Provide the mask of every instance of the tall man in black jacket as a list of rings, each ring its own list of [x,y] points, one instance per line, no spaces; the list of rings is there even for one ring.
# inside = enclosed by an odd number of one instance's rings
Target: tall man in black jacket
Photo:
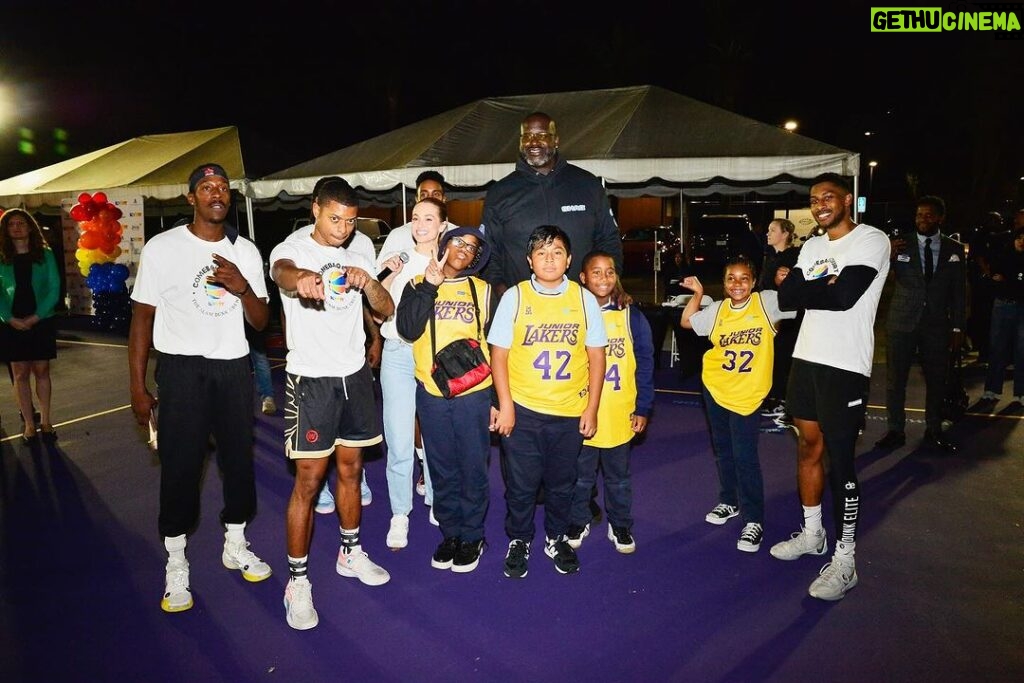
[[[604,188],[599,179],[587,171],[565,161],[558,152],[559,140],[554,120],[547,114],[535,111],[522,121],[520,133],[520,155],[514,171],[490,188],[485,199],[482,228],[492,249],[490,261],[483,274],[485,279],[495,285],[498,293],[530,277],[531,272],[526,257],[528,236],[540,225],[556,225],[570,236],[573,252],[582,255],[598,248],[612,254],[620,273],[623,263],[621,238]],[[573,261],[566,274],[571,281],[578,281],[581,263]]]
[[[875,445],[888,450],[904,445],[906,387],[911,364],[918,356],[924,373],[926,392],[924,445],[955,453],[956,447],[941,433],[942,405],[946,390],[950,353],[959,351],[965,319],[965,255],[963,244],[940,233],[945,214],[945,204],[940,197],[926,196],[918,199],[915,217],[916,236],[906,239],[892,239],[891,270],[895,286],[887,318],[887,365],[886,404],[888,416],[888,431]]]

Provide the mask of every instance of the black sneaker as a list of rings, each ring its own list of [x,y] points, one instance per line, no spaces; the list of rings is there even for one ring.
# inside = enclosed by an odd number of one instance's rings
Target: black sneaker
[[[635,541],[629,529],[625,527],[614,527],[609,524],[608,531],[608,539],[613,542],[617,552],[624,554],[630,554],[634,552],[636,548]]]
[[[737,542],[737,548],[742,551],[752,553],[758,551],[763,538],[763,529],[761,523],[746,523]]]
[[[512,539],[509,544],[508,549],[504,563],[504,575],[509,578],[524,578],[528,573],[528,563],[530,554],[529,549],[529,543],[520,539]]]
[[[581,546],[583,539],[589,535],[590,531],[590,525],[589,523],[583,526],[573,524],[568,527],[566,540],[572,549],[577,549]]]
[[[431,567],[438,569],[448,569],[452,568],[455,557],[460,546],[460,539],[452,537],[445,538],[435,551],[431,559]]]
[[[484,539],[476,541],[461,541],[455,555],[451,570],[456,573],[467,573],[473,571],[478,565],[479,559],[483,553],[486,543]]]
[[[548,538],[545,547],[545,554],[549,557],[553,559],[556,570],[562,574],[568,574],[578,572],[580,567],[578,558],[575,551],[566,540],[564,536],[554,539]]]

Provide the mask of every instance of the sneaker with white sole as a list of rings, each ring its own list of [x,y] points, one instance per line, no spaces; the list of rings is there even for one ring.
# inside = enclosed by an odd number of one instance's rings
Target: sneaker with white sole
[[[262,413],[266,415],[272,415],[276,413],[277,409],[276,402],[272,396],[267,396],[263,398],[261,406]]]
[[[590,524],[588,523],[582,526],[573,524],[568,527],[566,538],[569,545],[574,549],[580,549],[582,542],[590,533]]]
[[[431,558],[431,566],[436,569],[451,569],[458,550],[460,545],[460,540],[456,537],[447,537],[439,544]]]
[[[169,559],[166,566],[165,589],[161,603],[161,609],[166,612],[173,613],[188,610],[194,605],[190,590],[189,581],[189,565],[187,560]]]
[[[763,538],[763,526],[759,523],[746,523],[737,542],[737,548],[742,551],[752,553],[758,551]]]
[[[297,630],[308,630],[318,626],[318,614],[313,606],[311,591],[311,583],[307,580],[293,580],[288,580],[284,597],[284,606],[286,610],[286,619],[289,626]]]
[[[528,563],[530,555],[530,550],[529,543],[520,539],[512,539],[509,543],[508,549],[504,563],[504,567],[503,572],[506,577],[516,579],[525,578],[528,573]]]
[[[479,560],[483,553],[486,546],[486,542],[483,538],[476,541],[461,541],[455,555],[451,569],[455,573],[468,573],[473,571],[478,565]]]
[[[250,582],[260,582],[272,576],[272,568],[248,549],[250,543],[244,540],[239,542],[225,541],[222,556],[222,563],[226,568],[241,570],[243,578]]]
[[[366,480],[365,471],[364,471],[361,482],[361,506],[364,507],[371,505],[373,499],[372,492]]]
[[[325,481],[323,486],[319,493],[317,501],[314,509],[317,514],[330,514],[336,511],[335,499],[330,490],[329,484]]]
[[[715,525],[723,525],[728,520],[739,515],[738,507],[722,503],[718,503],[705,517],[705,521]]]
[[[340,548],[336,566],[337,574],[346,577],[358,578],[363,584],[371,586],[383,585],[390,580],[390,575],[386,570],[369,560],[367,553],[363,551],[360,546],[355,546],[347,552],[345,547]]]
[[[999,395],[992,391],[985,391],[980,398],[980,400],[985,401],[998,401],[1000,397]]]
[[[793,532],[790,539],[773,545],[769,553],[777,559],[789,561],[794,560],[803,555],[823,555],[827,550],[826,534],[823,528],[819,534],[810,533],[803,526],[799,532]]]
[[[564,535],[555,539],[547,538],[545,545],[545,554],[553,560],[556,570],[561,574],[569,574],[578,572],[580,568],[580,564],[576,552],[566,541]]]
[[[615,527],[609,524],[608,529],[608,538],[614,545],[617,552],[624,554],[630,554],[635,552],[636,546],[635,541],[629,528],[623,527]]]
[[[404,548],[408,545],[409,517],[404,514],[397,514],[392,517],[386,539],[386,546],[393,550]]]
[[[811,597],[828,601],[836,601],[842,599],[848,591],[857,585],[858,581],[855,564],[852,560],[840,559],[840,555],[833,555],[832,561],[821,568],[819,577],[814,580],[810,586],[808,592]]]

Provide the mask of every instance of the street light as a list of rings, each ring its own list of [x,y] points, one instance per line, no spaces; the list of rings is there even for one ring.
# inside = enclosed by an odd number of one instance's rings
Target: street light
[[[875,169],[878,165],[877,161],[872,160],[868,162],[869,170],[869,196],[873,195],[872,194],[873,186],[873,177]]]
[[[783,127],[787,131],[792,133],[796,131],[798,127],[797,121],[791,119],[784,122]]]

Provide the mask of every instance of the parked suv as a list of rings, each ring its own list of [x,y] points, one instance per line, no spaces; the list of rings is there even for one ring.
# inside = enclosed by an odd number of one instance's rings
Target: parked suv
[[[690,224],[689,241],[694,266],[706,273],[719,274],[727,259],[742,254],[749,256],[759,265],[763,255],[763,251],[746,214],[712,214],[702,216]]]

